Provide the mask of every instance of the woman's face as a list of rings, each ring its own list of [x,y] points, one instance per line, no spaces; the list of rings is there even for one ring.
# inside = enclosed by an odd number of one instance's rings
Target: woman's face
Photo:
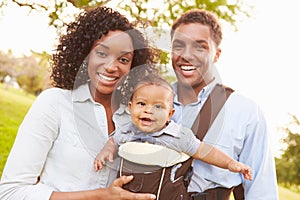
[[[130,71],[131,66],[134,54],[134,49],[131,37],[127,33],[122,31],[117,30],[115,31],[110,31],[100,39],[96,41],[89,55],[87,60],[88,64],[88,73],[90,80],[89,86],[91,93],[95,100],[97,97],[105,95],[111,95],[117,82],[122,76]]]

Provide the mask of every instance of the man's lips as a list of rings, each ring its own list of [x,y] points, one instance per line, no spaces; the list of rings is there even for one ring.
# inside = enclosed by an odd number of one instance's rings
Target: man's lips
[[[180,69],[184,71],[187,71],[196,70],[196,67],[192,65],[180,65]]]

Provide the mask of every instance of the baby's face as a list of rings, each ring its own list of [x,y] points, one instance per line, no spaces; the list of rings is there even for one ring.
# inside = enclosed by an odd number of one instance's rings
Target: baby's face
[[[159,131],[164,128],[166,124],[171,118],[175,110],[172,107],[173,97],[172,92],[165,87],[156,85],[144,85],[137,89],[134,94],[130,103],[129,101],[129,110],[130,108],[132,122],[136,125],[137,128],[143,132],[147,133],[151,133]]]

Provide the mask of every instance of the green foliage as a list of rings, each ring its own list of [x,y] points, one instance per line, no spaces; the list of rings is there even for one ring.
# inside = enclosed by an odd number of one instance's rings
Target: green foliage
[[[229,24],[234,25],[237,20],[236,16],[240,15],[244,15],[249,16],[249,6],[238,0],[234,1],[222,0],[190,0],[180,1],[176,0],[160,1],[153,3],[153,1],[146,0],[142,1],[137,0],[133,1],[121,1],[118,5],[118,7],[130,13],[130,15],[135,19],[151,22],[152,26],[157,27],[162,27],[163,24],[171,25],[174,20],[183,13],[188,10],[196,8],[203,9],[214,12],[218,16],[228,22]]]
[[[7,54],[0,52],[0,82],[3,82],[4,76],[8,75],[14,80],[16,80],[20,87],[26,91],[32,94],[37,94],[44,89],[49,87],[50,82],[49,59],[49,55],[45,52],[40,53],[32,52],[31,56],[16,57],[9,53]]]
[[[244,3],[244,1],[238,0],[187,0],[180,1],[176,0],[153,1],[147,0],[106,0],[73,0],[61,1],[59,0],[41,3],[37,1],[33,1],[29,3],[24,3],[20,0],[14,0],[12,1],[20,6],[26,6],[36,10],[43,10],[48,13],[50,21],[49,24],[59,28],[64,24],[66,17],[66,8],[70,8],[87,9],[92,7],[115,4],[117,9],[121,12],[124,11],[124,14],[128,15],[134,19],[152,22],[152,26],[162,28],[164,23],[170,25],[179,15],[188,10],[195,8],[205,9],[213,12],[230,24],[234,25],[237,21],[237,16],[243,15],[248,16],[251,9],[250,5]],[[9,0],[4,0],[0,7],[5,7],[5,6]]]
[[[0,91],[1,95],[0,102],[0,176],[1,176],[3,169],[5,163],[10,150],[13,144],[19,126],[32,103],[35,98],[35,96],[28,94],[21,90],[17,90],[12,88],[7,88],[2,84],[0,84]]]
[[[300,123],[296,116],[291,116],[292,118],[291,122],[284,128],[282,129],[287,133],[287,137],[283,139],[283,141],[287,146],[281,158],[280,159],[276,159],[276,167],[278,182],[284,185],[289,187],[294,186],[300,186],[300,132],[299,134]]]

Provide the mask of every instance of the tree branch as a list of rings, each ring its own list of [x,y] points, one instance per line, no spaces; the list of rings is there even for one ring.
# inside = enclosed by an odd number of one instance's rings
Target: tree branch
[[[35,3],[30,4],[28,3],[23,3],[19,2],[16,0],[12,0],[13,3],[15,3],[21,7],[28,7],[32,9],[33,10],[39,8],[41,8],[45,10],[47,10],[49,9],[45,6],[41,4]]]

